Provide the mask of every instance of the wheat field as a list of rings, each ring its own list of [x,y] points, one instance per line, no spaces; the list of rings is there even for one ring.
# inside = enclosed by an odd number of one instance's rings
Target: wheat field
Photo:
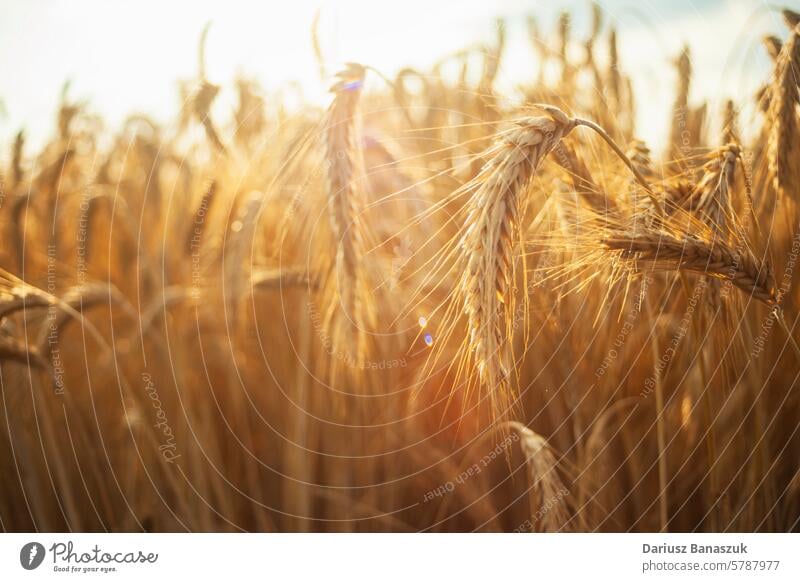
[[[689,99],[693,75],[690,49],[673,56],[674,103],[664,144],[646,144],[637,133],[636,100],[612,20],[594,4],[590,36],[575,35],[565,12],[553,28],[531,16],[527,24],[537,57],[514,99],[497,86],[507,49],[504,22],[497,21],[495,41],[442,56],[429,70],[404,69],[392,78],[365,62],[336,67],[321,52],[314,25],[309,39],[318,54],[319,82],[331,87],[326,106],[282,103],[243,76],[235,85],[238,104],[227,118],[213,107],[221,88],[205,71],[207,27],[199,36],[197,76],[180,84],[183,109],[169,126],[135,113],[121,127],[109,127],[83,102],[64,90],[52,135],[35,152],[22,130],[3,156],[0,187],[0,525],[4,531],[504,531],[513,532],[660,531],[800,531],[800,330],[800,266],[800,14],[784,8],[784,35],[763,40],[773,65],[757,95],[741,95],[718,110]]]

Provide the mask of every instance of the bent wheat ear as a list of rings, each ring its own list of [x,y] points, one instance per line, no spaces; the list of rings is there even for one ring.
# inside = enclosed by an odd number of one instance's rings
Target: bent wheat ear
[[[638,268],[644,262],[656,268],[687,271],[729,281],[745,293],[769,305],[776,304],[775,288],[771,270],[767,264],[757,264],[754,258],[748,254],[739,253],[720,243],[710,244],[695,238],[678,239],[664,233],[638,235],[615,235],[604,240],[603,244],[608,250],[616,251],[620,258],[634,261],[634,267]]]
[[[460,241],[462,251],[460,268],[461,278],[458,290],[467,319],[470,359],[475,365],[480,386],[487,388],[491,407],[495,414],[506,415],[513,401],[509,379],[511,363],[509,354],[515,307],[516,256],[520,228],[524,221],[525,193],[540,162],[575,125],[574,121],[555,108],[546,108],[549,117],[531,117],[518,120],[511,130],[505,131],[487,152],[488,162],[469,186],[475,189],[467,206],[467,227]]]
[[[478,86],[480,91],[487,92],[491,91],[499,69],[499,65],[505,48],[506,40],[506,28],[503,19],[498,19],[496,23],[497,37],[497,41],[495,46],[486,50],[485,57],[484,69]]]

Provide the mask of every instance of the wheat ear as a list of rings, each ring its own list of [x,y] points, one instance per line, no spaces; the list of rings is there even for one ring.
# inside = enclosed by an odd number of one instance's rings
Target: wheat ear
[[[331,89],[335,96],[328,111],[325,132],[325,142],[328,180],[327,199],[329,220],[333,238],[332,242],[336,250],[335,265],[338,292],[345,311],[352,316],[359,331],[359,339],[357,347],[359,361],[364,357],[364,333],[365,316],[360,289],[364,282],[362,262],[365,248],[364,231],[361,214],[364,205],[355,182],[356,173],[360,165],[356,120],[358,103],[362,90],[366,69],[362,65],[351,63],[337,75],[338,79]]]
[[[24,131],[20,130],[17,134],[14,144],[12,154],[11,174],[12,178],[12,188],[15,189],[21,184],[24,178],[24,171],[22,165],[24,142],[25,144],[25,136]]]
[[[529,482],[529,495],[531,515],[531,529],[547,532],[553,532],[561,530],[564,524],[569,522],[569,513],[564,497],[569,494],[558,475],[558,462],[546,439],[523,424],[512,420],[506,426],[517,433],[519,437],[521,451],[525,457],[525,461],[528,466]],[[539,526],[535,527],[538,521]]]
[[[577,155],[573,148],[562,142],[556,148],[554,158],[558,164],[568,172],[571,178],[575,191],[586,204],[600,214],[616,210],[617,206],[614,200],[606,195],[602,188],[596,184],[587,166]]]
[[[740,143],[738,123],[738,115],[735,104],[732,100],[728,99],[725,103],[723,113],[721,140],[723,144],[736,143]]]
[[[613,235],[602,242],[607,249],[617,252],[622,259],[635,261],[636,265],[647,263],[655,267],[692,272],[729,281],[747,294],[769,305],[776,303],[774,283],[771,271],[766,264],[757,265],[755,259],[747,254],[737,252],[718,242],[710,244],[695,238],[678,239],[664,233],[654,233],[639,235]]]
[[[609,53],[608,62],[608,79],[606,83],[610,96],[612,110],[615,112],[619,111],[621,96],[621,78],[619,70],[619,58],[617,36],[616,28],[612,28],[609,35],[609,42],[608,49]]]
[[[709,226],[725,241],[730,242],[728,221],[735,218],[732,202],[736,165],[740,155],[740,149],[734,144],[729,144],[720,149],[712,160],[705,164],[703,168],[703,176],[695,187],[691,195],[684,200],[682,205],[687,209],[700,214],[709,222]],[[737,230],[732,234],[741,235]]]
[[[795,152],[795,143],[798,133],[797,121],[795,109],[800,99],[798,92],[798,78],[800,78],[800,25],[793,29],[789,38],[783,46],[777,59],[775,75],[770,91],[768,117],[772,124],[768,139],[768,162],[769,173],[776,195],[780,199],[797,193],[792,186],[793,171],[790,158]]]
[[[525,193],[540,162],[576,124],[556,108],[548,108],[551,117],[530,117],[518,120],[513,128],[503,133],[487,152],[488,161],[473,183],[475,189],[467,205],[467,228],[460,242],[462,252],[460,292],[468,327],[468,341],[480,384],[488,388],[492,411],[506,414],[512,402],[509,378],[510,367],[509,340],[513,333],[514,303],[514,284],[516,276],[516,253],[520,228],[524,221]]]

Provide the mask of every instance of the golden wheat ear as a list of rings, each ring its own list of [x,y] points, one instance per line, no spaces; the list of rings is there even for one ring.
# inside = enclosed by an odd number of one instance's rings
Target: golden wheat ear
[[[375,312],[374,299],[368,288],[364,260],[367,244],[366,226],[363,216],[366,204],[361,183],[363,165],[358,118],[358,105],[363,88],[367,67],[357,63],[347,63],[344,69],[336,75],[336,81],[331,88],[334,98],[327,112],[324,130],[327,173],[327,186],[326,190],[328,217],[331,233],[331,247],[334,251],[332,266],[326,270],[334,280],[326,285],[327,295],[326,319],[334,329],[334,337],[342,337],[347,318],[351,319],[355,329],[356,361],[365,361],[369,314]],[[345,312],[342,316],[334,316],[339,311]]]
[[[773,79],[768,91],[769,97],[767,116],[771,125],[769,132],[767,148],[768,152],[768,167],[770,179],[778,200],[796,202],[800,185],[797,176],[797,170],[793,167],[797,154],[796,142],[799,134],[796,108],[800,101],[797,82],[800,75],[800,25],[795,25],[788,39],[781,48],[776,61]]]
[[[628,235],[620,234],[606,238],[602,244],[620,258],[630,262],[631,266],[637,270],[647,265],[660,269],[685,271],[729,281],[746,294],[768,305],[774,305],[776,301],[775,284],[770,267],[766,264],[760,264],[748,253],[738,253],[720,241],[710,243],[694,238],[679,239],[662,232],[637,235]]]
[[[549,117],[528,117],[517,120],[510,130],[500,131],[493,145],[485,152],[486,165],[468,187],[473,190],[466,209],[467,222],[459,243],[461,253],[458,270],[459,281],[457,291],[462,312],[467,317],[466,361],[471,364],[472,381],[484,390],[492,411],[497,416],[508,416],[516,399],[511,378],[515,366],[510,347],[517,317],[515,304],[518,254],[527,205],[526,194],[539,164],[575,126],[575,121],[554,106],[542,105],[536,107]]]

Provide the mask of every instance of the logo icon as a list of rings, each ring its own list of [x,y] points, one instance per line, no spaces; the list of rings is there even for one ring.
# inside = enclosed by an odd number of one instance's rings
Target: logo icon
[[[43,545],[37,542],[29,542],[23,546],[20,552],[20,562],[23,568],[27,570],[32,570],[41,565],[45,557],[45,549]]]

